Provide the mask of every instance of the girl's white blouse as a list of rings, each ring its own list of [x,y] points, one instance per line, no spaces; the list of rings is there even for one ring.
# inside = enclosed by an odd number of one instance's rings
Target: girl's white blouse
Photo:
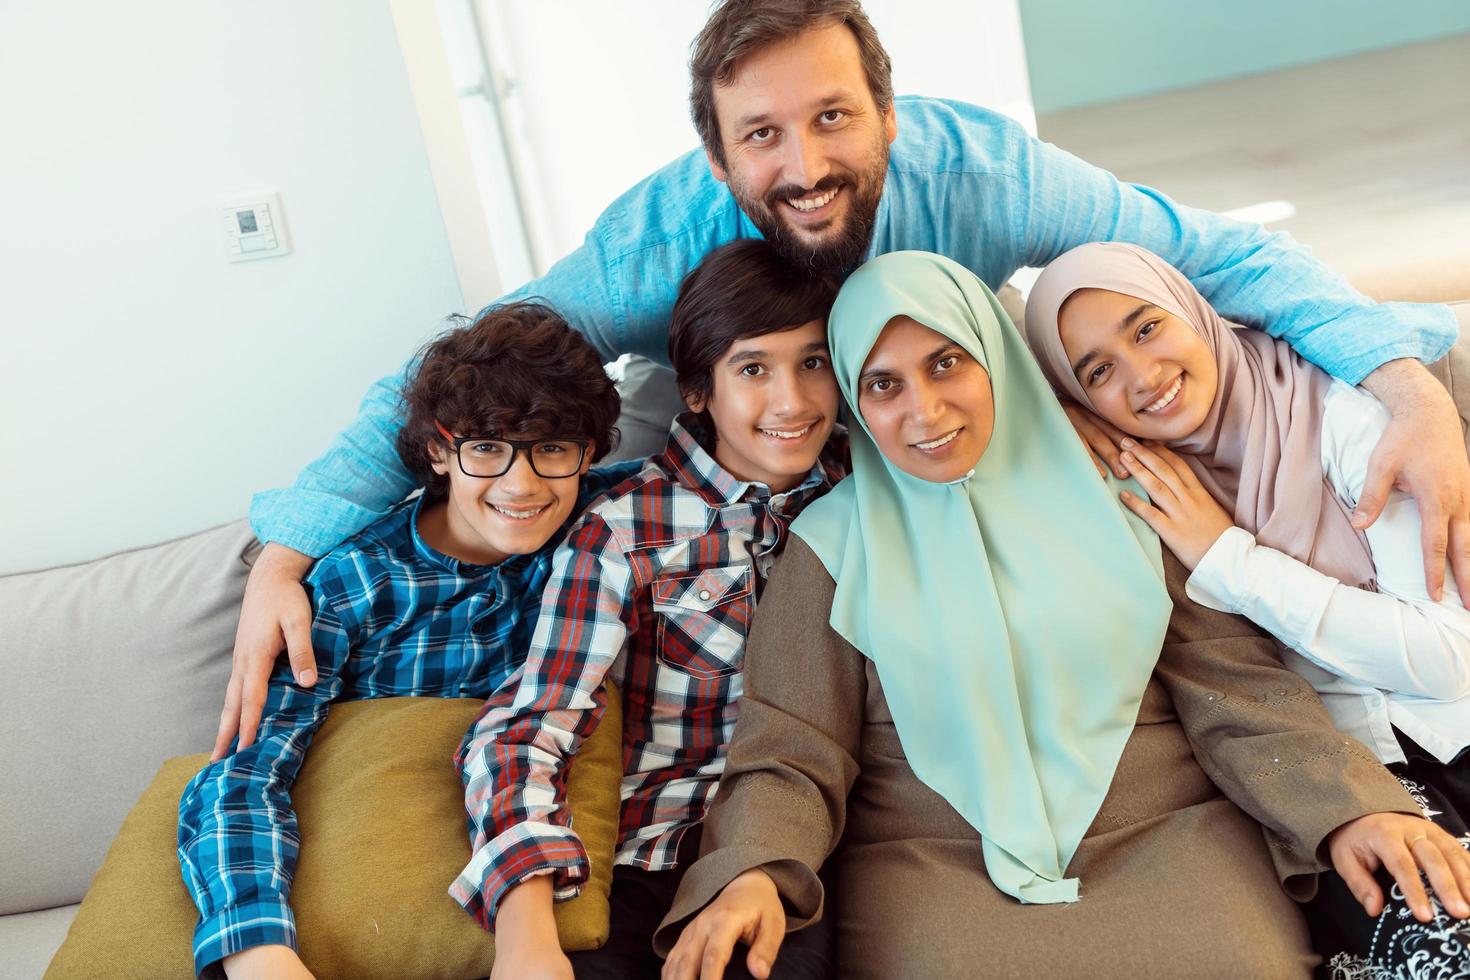
[[[1243,528],[1231,528],[1210,548],[1186,583],[1187,594],[1202,605],[1247,617],[1288,645],[1285,662],[1314,685],[1338,728],[1370,746],[1385,763],[1405,761],[1390,726],[1394,726],[1446,764],[1470,742],[1470,618],[1447,566],[1445,596],[1438,604],[1429,600],[1424,581],[1419,512],[1411,496],[1395,489],[1378,520],[1366,532],[1377,575],[1378,593],[1347,586],[1276,550],[1260,545]],[[1391,416],[1371,394],[1334,380],[1326,396],[1320,455],[1327,480],[1350,509],[1357,505],[1371,455]]]

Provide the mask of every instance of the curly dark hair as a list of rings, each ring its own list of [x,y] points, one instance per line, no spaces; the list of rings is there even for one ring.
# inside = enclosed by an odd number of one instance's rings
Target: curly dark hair
[[[445,445],[435,421],[454,434],[529,439],[565,438],[589,440],[592,461],[599,460],[616,446],[620,398],[594,346],[551,307],[535,301],[489,306],[472,323],[467,316],[451,318],[457,326],[427,344],[418,354],[412,376],[404,385],[402,396],[404,423],[395,445],[406,468],[423,484],[426,495],[435,500],[447,493],[448,477],[433,472],[429,444]]]
[[[714,366],[724,353],[738,340],[779,332],[817,320],[827,320],[840,284],[832,277],[814,277],[788,263],[769,242],[761,239],[739,239],[716,248],[683,280],[673,310],[669,333],[669,354],[682,398],[707,401],[712,392]]]

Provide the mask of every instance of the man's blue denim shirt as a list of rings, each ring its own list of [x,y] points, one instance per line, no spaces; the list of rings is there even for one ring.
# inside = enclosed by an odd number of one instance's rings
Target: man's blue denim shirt
[[[1353,385],[1385,361],[1409,356],[1429,363],[1443,356],[1457,337],[1457,323],[1447,307],[1426,304],[1372,303],[1286,235],[1174,203],[1154,189],[1119,182],[1112,175],[1031,136],[1012,119],[969,104],[918,97],[897,98],[898,125],[868,256],[908,249],[937,252],[961,262],[996,290],[1021,266],[1041,267],[1072,247],[1104,239],[1142,244],[1182,270],[1225,318],[1284,338],[1306,358]],[[667,363],[667,327],[679,284],[710,250],[735,238],[761,237],[725,185],[711,175],[703,150],[693,150],[639,183],[603,212],[581,247],[505,299],[542,298],[559,311],[610,360],[627,351]],[[363,401],[358,418],[287,488],[258,493],[252,500],[251,523],[260,537],[317,557],[379,518],[416,486],[394,451],[402,373],[375,383]]]

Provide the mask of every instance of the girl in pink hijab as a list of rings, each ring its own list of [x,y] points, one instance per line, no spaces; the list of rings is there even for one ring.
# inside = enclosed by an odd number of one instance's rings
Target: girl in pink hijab
[[[1314,684],[1339,729],[1362,740],[1398,776],[1443,834],[1411,832],[1402,857],[1418,861],[1440,893],[1435,869],[1458,877],[1460,890],[1470,895],[1470,829],[1470,615],[1453,584],[1437,604],[1424,591],[1419,513],[1411,497],[1395,490],[1378,521],[1364,532],[1351,522],[1375,444],[1391,417],[1372,395],[1330,377],[1278,339],[1224,322],[1181,272],[1142,247],[1098,242],[1073,249],[1048,266],[1033,288],[1024,317],[1027,340],[1055,390],[1125,432],[1123,461],[1150,499],[1124,492],[1124,503],[1149,524],[1191,572],[1186,591],[1197,603],[1250,618],[1284,643],[1286,662]],[[1356,882],[1328,873],[1307,913],[1333,976],[1399,976],[1396,966],[1428,958],[1448,976],[1470,976],[1470,922],[1432,897],[1432,922],[1409,918],[1400,889],[1380,909],[1374,880],[1367,872]]]

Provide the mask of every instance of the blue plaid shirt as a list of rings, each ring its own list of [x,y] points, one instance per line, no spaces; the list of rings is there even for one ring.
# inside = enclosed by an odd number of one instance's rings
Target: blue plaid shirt
[[[193,941],[195,968],[201,974],[228,955],[265,943],[297,946],[294,918],[287,902],[300,842],[289,793],[310,742],[333,701],[402,696],[487,698],[524,660],[555,550],[566,528],[539,551],[490,566],[466,564],[430,548],[416,531],[421,499],[406,502],[316,563],[305,582],[314,610],[312,639],[320,678],[314,688],[298,688],[283,658],[272,676],[256,743],[202,769],[181,797],[178,849],[184,880],[201,915]],[[584,477],[574,518],[593,500],[638,470],[641,461],[590,470]],[[454,747],[446,745],[447,766]]]

